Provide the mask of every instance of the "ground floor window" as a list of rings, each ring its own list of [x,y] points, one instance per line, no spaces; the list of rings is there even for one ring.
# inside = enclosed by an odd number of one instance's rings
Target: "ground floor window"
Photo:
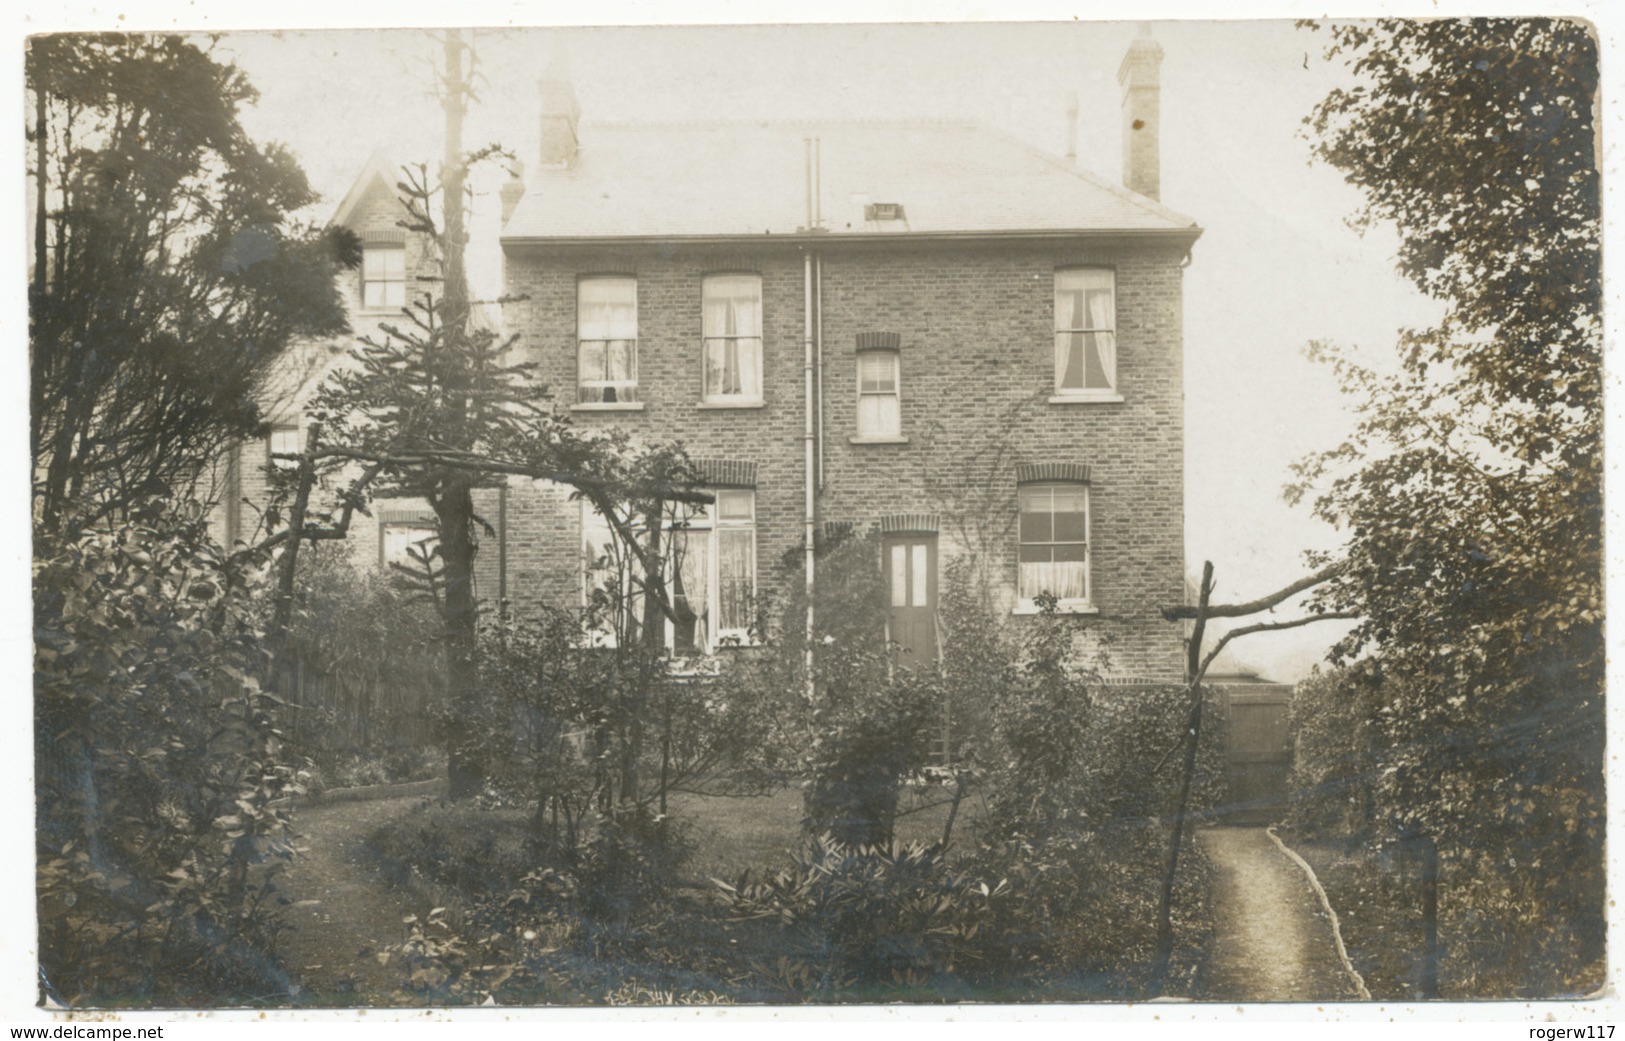
[[[1092,602],[1089,548],[1089,485],[1081,483],[1047,482],[1023,484],[1019,488],[1019,595],[1024,605],[1031,605],[1041,596],[1054,596],[1065,607],[1089,606]]]
[[[744,644],[751,640],[756,589],[755,495],[752,489],[710,489],[716,502],[703,506],[668,505],[659,542],[663,578],[671,604],[671,617],[665,621],[665,645],[677,656],[705,655],[723,646]],[[604,643],[630,636],[642,621],[642,584],[634,554],[614,538],[611,524],[589,503],[583,503],[583,594],[595,627]],[[644,519],[637,520],[632,533],[650,546]]]

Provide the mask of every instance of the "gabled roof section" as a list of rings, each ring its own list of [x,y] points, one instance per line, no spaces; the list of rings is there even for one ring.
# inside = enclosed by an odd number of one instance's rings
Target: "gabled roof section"
[[[820,138],[822,227],[832,237],[1041,234],[1075,232],[1115,232],[1196,238],[1201,231],[1191,218],[997,131],[970,122],[862,121],[828,123],[744,121],[695,124],[623,123],[582,124],[580,154],[569,168],[536,170],[526,194],[504,228],[503,242],[611,239],[736,238],[797,234],[806,230],[805,138]],[[900,204],[902,220],[866,219],[865,205]]]
[[[383,190],[394,196],[396,183],[400,178],[400,167],[389,158],[380,148],[372,153],[362,171],[341,201],[331,221],[335,225],[349,226],[358,205],[381,184]]]

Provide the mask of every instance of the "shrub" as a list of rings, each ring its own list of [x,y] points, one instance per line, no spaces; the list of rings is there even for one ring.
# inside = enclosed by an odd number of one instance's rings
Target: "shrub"
[[[1373,681],[1352,671],[1317,672],[1293,690],[1289,721],[1293,742],[1293,758],[1290,779],[1289,824],[1309,837],[1337,837],[1346,842],[1362,842],[1376,837],[1378,826],[1374,796],[1379,769]]]
[[[916,987],[974,969],[990,939],[985,930],[996,918],[995,905],[1005,898],[1003,885],[990,886],[952,868],[941,846],[852,847],[825,835],[813,841],[787,868],[756,880],[748,871],[732,884],[717,881],[735,920],[774,923],[781,958],[756,970],[766,983],[799,995],[836,992],[861,985]]]
[[[255,577],[230,573],[198,523],[160,520],[83,536],[35,560],[35,633],[36,785],[40,962],[45,996],[65,1004],[181,1001],[195,995],[220,1000],[281,991],[275,965],[274,873],[291,854],[287,811],[273,808],[273,800],[303,790],[284,754],[276,700],[259,686],[265,657],[252,603],[261,586]]]

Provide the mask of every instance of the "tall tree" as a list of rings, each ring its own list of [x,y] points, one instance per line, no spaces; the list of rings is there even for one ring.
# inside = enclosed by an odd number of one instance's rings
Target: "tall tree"
[[[342,332],[347,327],[334,279],[339,264],[359,262],[359,247],[343,232],[318,233],[293,223],[288,215],[316,199],[301,170],[285,149],[252,143],[238,122],[239,111],[258,97],[240,70],[179,36],[62,35],[31,38],[24,67],[31,114],[34,237],[30,285],[31,435],[36,520],[44,534],[69,535],[107,518],[123,519],[139,501],[183,485],[229,441],[261,433],[265,375],[293,339]]]
[[[1547,18],[1359,22],[1329,27],[1328,57],[1349,67],[1356,83],[1331,93],[1306,121],[1316,155],[1344,172],[1365,195],[1359,223],[1390,223],[1400,233],[1399,271],[1447,308],[1437,327],[1403,333],[1394,372],[1363,367],[1346,353],[1323,347],[1356,403],[1358,426],[1347,443],[1300,463],[1297,496],[1313,496],[1317,513],[1348,531],[1345,563],[1316,596],[1322,608],[1357,611],[1363,618],[1337,650],[1406,680],[1388,687],[1389,803],[1402,831],[1435,835],[1462,879],[1491,880],[1527,898],[1531,942],[1560,946],[1583,959],[1600,954],[1603,649],[1600,208],[1596,145],[1597,45],[1585,23]]]

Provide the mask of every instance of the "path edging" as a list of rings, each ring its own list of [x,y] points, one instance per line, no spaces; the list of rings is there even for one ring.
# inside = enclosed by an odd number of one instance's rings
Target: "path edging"
[[[1373,999],[1361,976],[1354,967],[1347,953],[1345,944],[1341,934],[1339,919],[1331,905],[1327,894],[1311,866],[1298,854],[1284,843],[1275,832],[1274,825],[1265,827],[1265,832],[1276,846],[1297,864],[1303,872],[1317,896],[1329,919],[1337,953],[1343,968],[1353,982],[1361,999],[1369,1002]]]

